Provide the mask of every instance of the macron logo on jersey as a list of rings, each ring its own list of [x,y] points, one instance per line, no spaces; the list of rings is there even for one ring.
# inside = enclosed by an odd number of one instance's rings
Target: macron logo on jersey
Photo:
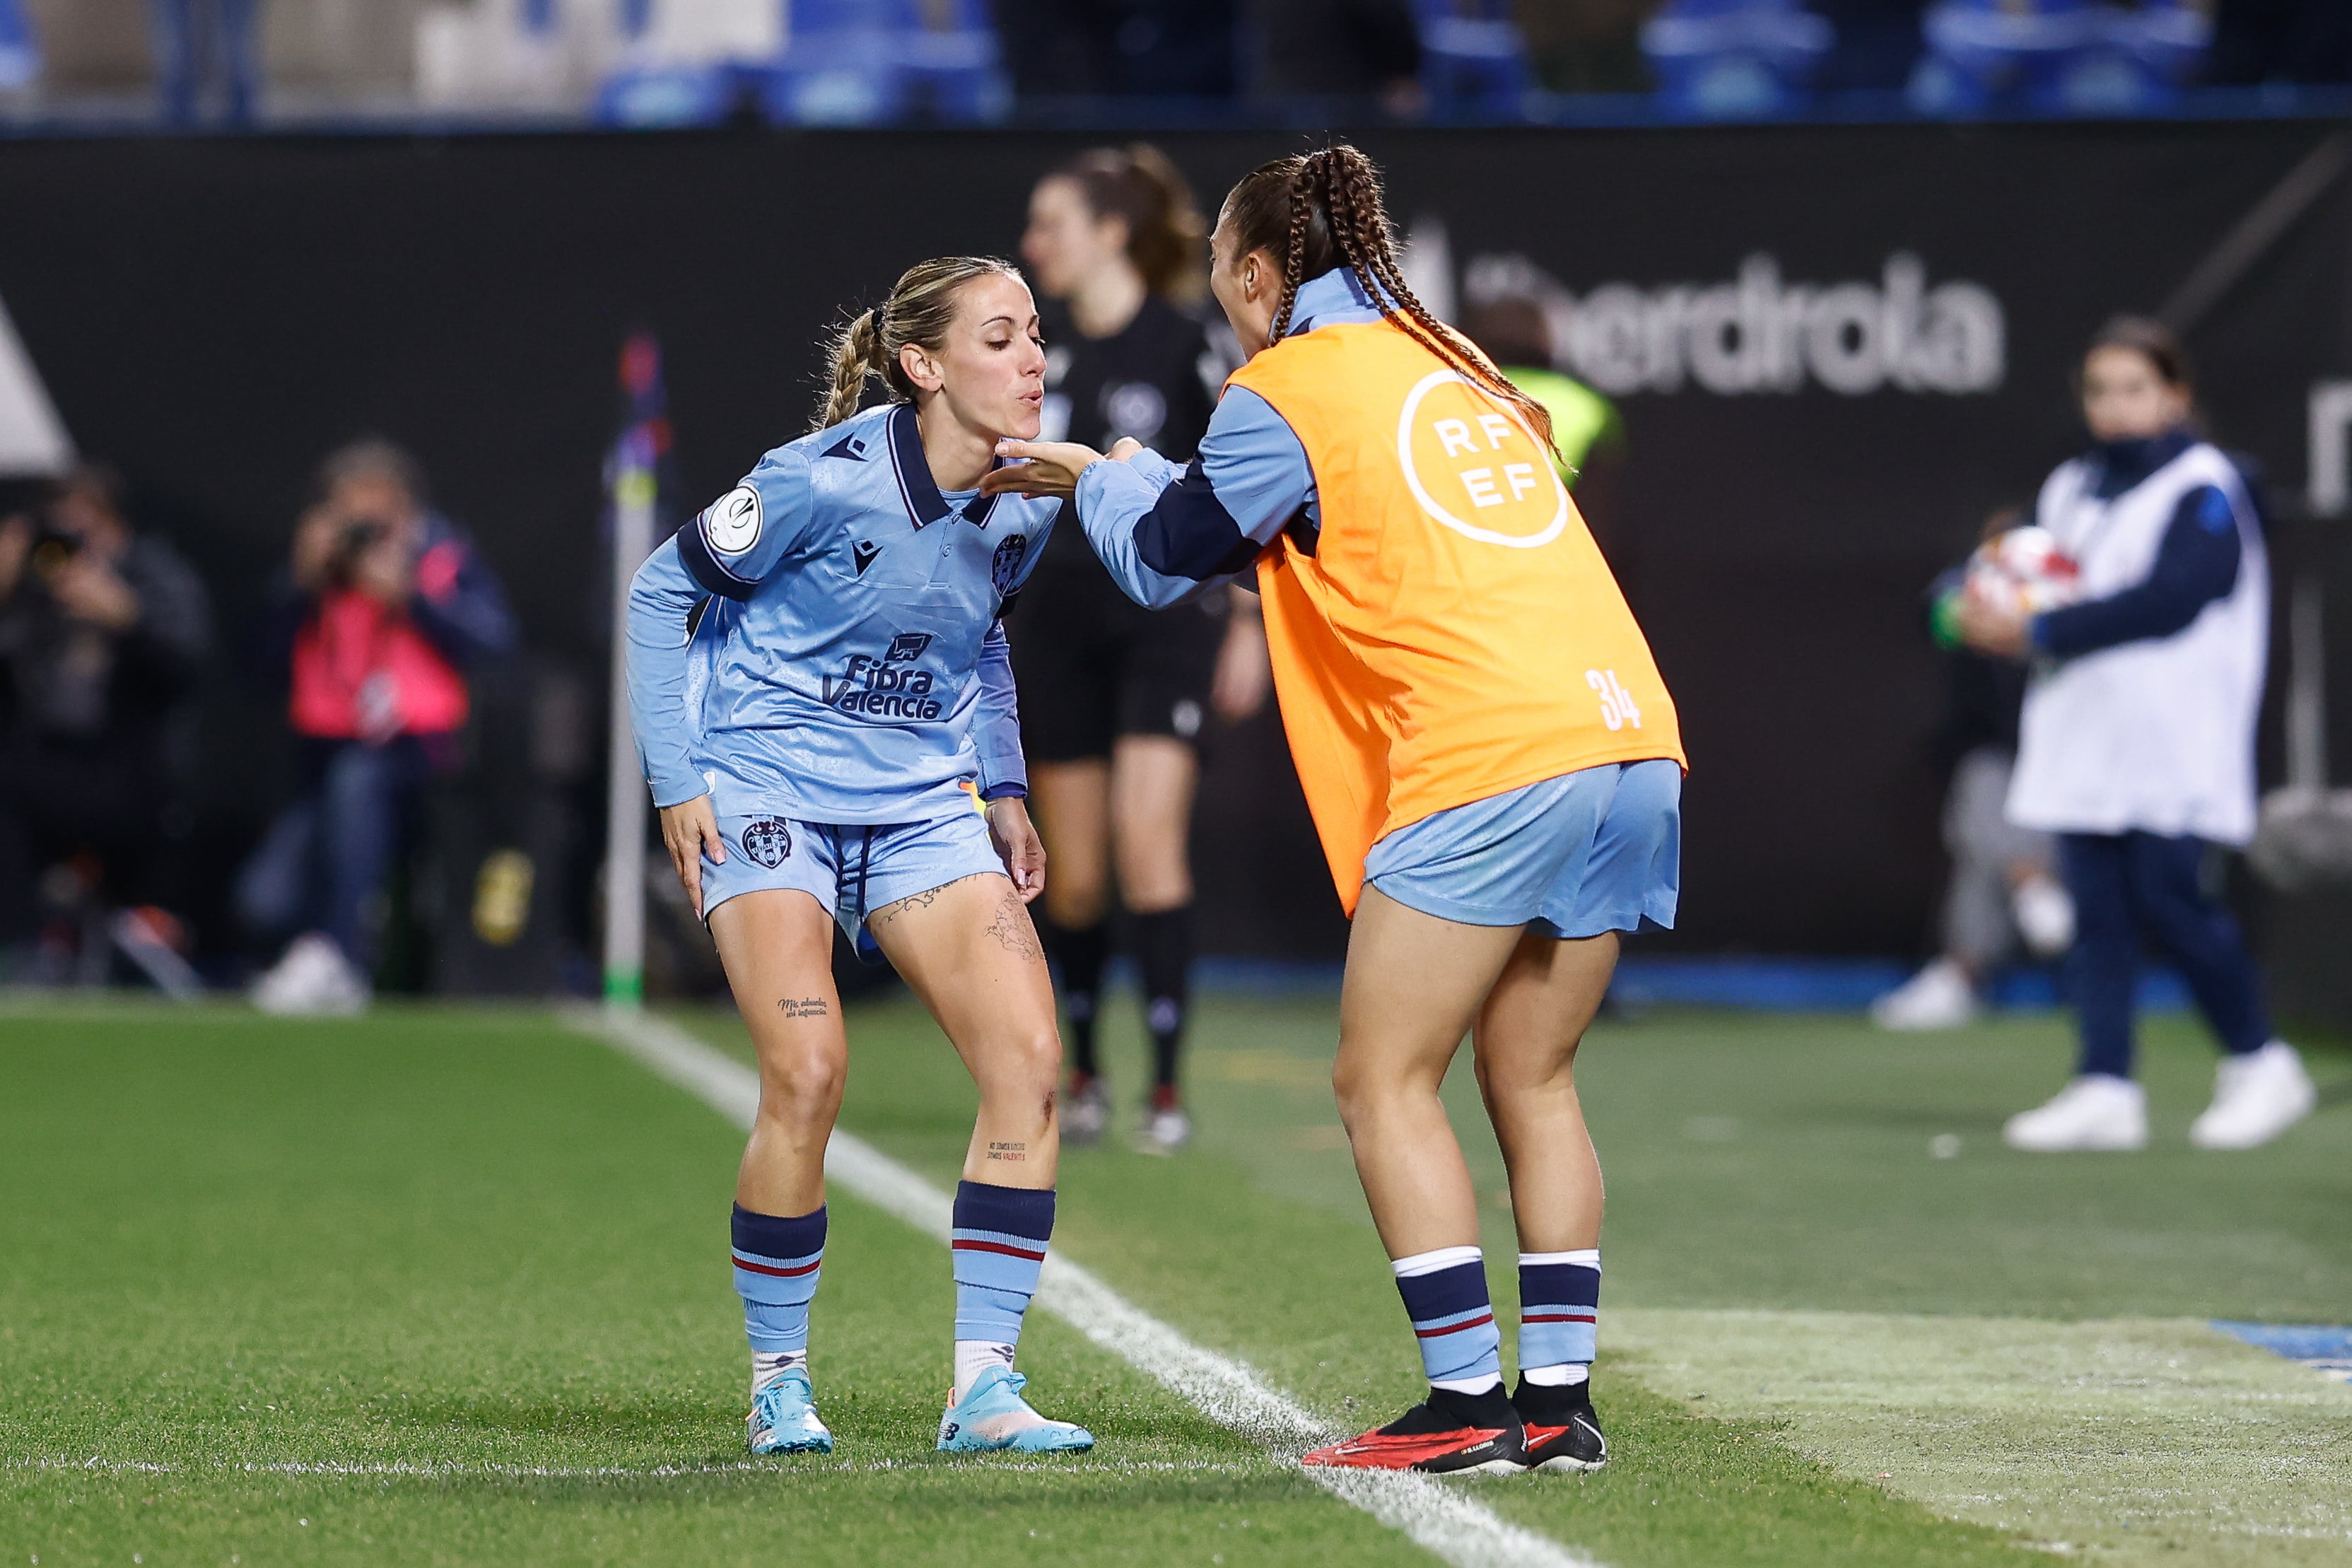
[[[856,541],[852,546],[856,575],[861,577],[880,552],[882,547],[878,544],[864,541]]]

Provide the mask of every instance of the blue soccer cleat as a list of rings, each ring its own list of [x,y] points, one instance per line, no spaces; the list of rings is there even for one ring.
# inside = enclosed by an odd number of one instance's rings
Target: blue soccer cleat
[[[749,1448],[755,1455],[781,1453],[830,1453],[834,1447],[833,1436],[814,1410],[812,1384],[806,1371],[795,1365],[755,1393],[747,1423]]]
[[[952,1405],[943,1415],[938,1443],[939,1450],[952,1452],[1013,1451],[1026,1453],[1076,1452],[1092,1449],[1096,1441],[1093,1434],[1073,1424],[1046,1419],[1033,1409],[1023,1396],[1027,1378],[1004,1367],[991,1367],[982,1373],[960,1403]]]

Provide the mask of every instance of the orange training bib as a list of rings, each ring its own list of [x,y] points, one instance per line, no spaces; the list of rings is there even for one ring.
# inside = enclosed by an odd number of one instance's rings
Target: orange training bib
[[[1675,710],[1642,633],[1542,445],[1517,408],[1469,382],[1386,321],[1326,326],[1275,343],[1231,378],[1267,400],[1304,444],[1322,513],[1319,537],[1291,531],[1259,559],[1259,577],[1278,697],[1294,756],[1343,906],[1353,914],[1367,852],[1381,837],[1436,812],[1594,765],[1662,757],[1685,762]]]

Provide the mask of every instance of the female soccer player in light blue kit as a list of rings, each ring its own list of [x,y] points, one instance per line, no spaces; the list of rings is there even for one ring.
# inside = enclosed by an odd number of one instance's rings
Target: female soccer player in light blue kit
[[[880,948],[937,1018],[978,1084],[981,1108],[954,1205],[955,1372],[939,1447],[1037,1452],[1091,1448],[1091,1434],[1032,1410],[1012,1362],[1052,1230],[1058,1143],[1055,1095],[1062,1057],[1048,973],[1025,905],[1043,889],[1044,851],[1027,816],[1016,708],[1001,615],[1037,558],[1057,503],[978,494],[1000,438],[1037,434],[1045,364],[1032,295],[1013,268],[986,258],[920,263],[845,332],[835,350],[834,384],[814,433],[769,452],[746,480],[654,553],[633,581],[627,627],[631,707],[644,767],[678,875],[709,926],[760,1058],[761,1102],[739,1177],[730,1239],[755,1368],[748,1438],[753,1453],[830,1451],[834,1438],[815,1412],[807,1359],[808,1316],[825,1244],[823,1155],[841,1102],[847,1047],[830,968],[832,922]],[[868,376],[887,384],[888,405],[858,411]]]

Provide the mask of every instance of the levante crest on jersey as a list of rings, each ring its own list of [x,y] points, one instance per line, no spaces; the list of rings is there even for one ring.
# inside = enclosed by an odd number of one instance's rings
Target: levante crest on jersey
[[[742,830],[741,842],[745,853],[759,865],[772,870],[792,854],[793,844],[788,824],[778,818],[762,818],[751,823]]]
[[[991,575],[992,586],[1000,597],[1009,594],[1028,550],[1028,535],[1013,534],[1003,539],[996,548],[992,562]]]

